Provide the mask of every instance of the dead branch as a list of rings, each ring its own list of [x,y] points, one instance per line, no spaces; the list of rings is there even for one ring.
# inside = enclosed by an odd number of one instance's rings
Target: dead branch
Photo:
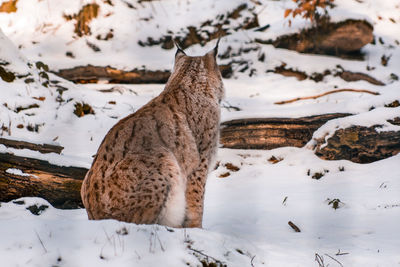
[[[336,262],[342,267],[343,267],[342,263],[337,260],[328,254],[323,254],[327,256]]]
[[[225,266],[224,263],[217,259],[211,256],[206,254],[199,250],[193,248],[189,245],[188,247],[187,245],[187,248],[195,253],[196,253],[206,258],[206,259],[208,263],[209,259],[212,259],[214,262],[219,264],[219,266]]]
[[[283,105],[281,104],[286,104],[294,102],[301,100],[316,99],[330,94],[342,92],[349,92],[368,93],[374,95],[379,95],[379,93],[363,89],[350,89],[344,88],[346,89],[339,89],[326,92],[318,95],[312,96],[303,97],[299,97],[292,99],[284,101],[276,102],[273,104]]]
[[[288,224],[295,232],[300,232],[302,231],[298,228],[300,227],[298,227],[291,221],[289,221]]]
[[[321,256],[317,253],[315,253],[315,261],[318,263],[319,267],[325,267],[324,260],[322,256]]]
[[[6,139],[4,138],[0,138],[0,144],[2,144],[6,146],[6,147],[10,147],[18,149],[28,149],[36,151],[38,151],[41,153],[55,153],[60,154],[64,147],[55,145],[45,144],[36,144],[24,141],[19,141]]]

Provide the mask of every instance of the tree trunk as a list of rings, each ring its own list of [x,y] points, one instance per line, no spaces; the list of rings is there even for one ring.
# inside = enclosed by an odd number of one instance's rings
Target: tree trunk
[[[273,149],[279,147],[287,146],[302,147],[311,139],[314,132],[316,130],[329,120],[347,116],[352,114],[334,113],[336,114],[328,114],[298,118],[271,118],[249,119],[242,119],[225,122],[222,125],[220,141],[224,148],[247,149]]]

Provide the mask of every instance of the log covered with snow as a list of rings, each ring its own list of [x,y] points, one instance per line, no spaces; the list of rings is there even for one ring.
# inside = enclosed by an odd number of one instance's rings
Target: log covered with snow
[[[54,73],[67,80],[77,83],[96,83],[100,80],[105,80],[111,83],[134,84],[146,84],[151,83],[162,84],[166,83],[171,73],[167,70],[157,70],[135,69],[128,71],[118,69],[108,66],[104,67],[100,66],[86,65],[88,66],[79,66],[67,69],[62,69]],[[220,68],[221,73],[224,78],[229,78],[232,74],[232,69],[230,65],[221,65]]]
[[[325,138],[316,139],[316,147],[315,154],[323,159],[330,160],[341,160],[343,159],[358,163],[368,163],[387,158],[395,155],[400,152],[400,131],[379,131],[376,126],[369,127],[357,126],[353,126],[348,128],[337,130],[325,143]]]
[[[0,153],[0,201],[7,201],[26,196],[36,196],[44,198],[54,206],[60,208],[73,208],[82,207],[80,196],[80,189],[82,181],[87,171],[85,168],[56,166],[46,161],[8,154]],[[223,123],[220,134],[220,142],[225,148],[246,149],[271,149],[288,146],[302,147],[310,141],[315,131],[327,122],[334,119],[341,118],[351,115],[346,113],[336,113],[297,118],[260,118],[232,120]],[[345,159],[360,163],[371,162],[392,156],[400,152],[400,131],[378,131],[373,127],[354,126],[349,128],[337,130],[333,136],[327,140],[327,145],[323,146],[325,142],[324,138],[316,140],[315,152],[319,157],[329,160]],[[392,122],[397,125],[397,121]]]
[[[278,48],[284,48],[296,51],[302,53],[310,53],[336,55],[343,56],[359,52],[362,47],[373,41],[373,26],[366,21],[349,19],[344,21],[336,23],[332,23],[328,21],[322,23],[316,27],[308,29],[304,29],[302,32],[279,37],[275,40],[265,40],[257,39],[256,42],[271,44]]]
[[[0,202],[5,202],[22,197],[26,197],[30,196],[41,197],[49,201],[54,207],[61,208],[73,208],[82,207],[80,195],[80,189],[82,181],[87,171],[85,168],[73,167],[63,167],[51,164],[47,161],[18,156],[6,153],[0,153]]]
[[[303,147],[312,137],[314,131],[316,130],[329,120],[343,117],[351,115],[346,113],[335,113],[333,114],[326,114],[314,116],[297,118],[263,118],[241,119],[229,121],[222,123],[220,141],[224,148],[247,149],[272,149],[285,146]]]

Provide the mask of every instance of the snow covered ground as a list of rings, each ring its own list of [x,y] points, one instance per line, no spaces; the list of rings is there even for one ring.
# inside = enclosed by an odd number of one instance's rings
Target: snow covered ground
[[[317,266],[316,257],[326,266],[400,266],[400,155],[373,163],[361,165],[346,161],[323,161],[313,154],[311,143],[303,148],[282,148],[266,151],[219,149],[218,156],[219,166],[210,176],[207,186],[203,229],[168,229],[164,227],[128,224],[115,221],[88,221],[84,210],[57,210],[42,199],[26,198],[0,205],[0,266],[197,266],[201,266],[200,261],[219,261],[230,266]],[[58,144],[64,147],[62,154],[41,154],[35,151],[14,149],[0,145],[0,151],[47,160],[55,164],[88,167],[104,135],[120,119],[133,112],[162,91],[164,85],[124,85],[102,84],[75,85],[48,72],[36,61],[42,61],[54,69],[90,64],[131,69],[144,65],[148,69],[172,69],[174,51],[153,47],[140,47],[137,42],[148,37],[159,37],[169,30],[178,31],[185,26],[201,23],[217,14],[228,12],[244,1],[215,1],[213,8],[209,8],[211,1],[155,1],[136,5],[137,9],[126,8],[126,1],[113,1],[114,7],[97,0],[101,8],[100,18],[91,22],[92,36],[72,37],[73,21],[64,22],[61,15],[78,13],[79,6],[92,1],[57,2],[44,0],[31,4],[18,0],[18,13],[0,14],[0,66],[19,75],[12,83],[0,80],[0,132],[4,138],[40,143]],[[220,49],[222,54],[230,45],[235,52],[244,47],[256,47],[254,51],[239,55],[237,59],[249,60],[256,75],[249,77],[249,72],[235,72],[233,78],[225,80],[226,99],[222,104],[222,120],[255,117],[297,117],[336,112],[348,112],[356,115],[329,122],[315,133],[315,137],[327,136],[339,127],[383,125],[382,130],[399,130],[399,126],[392,125],[386,121],[400,116],[400,107],[390,108],[384,106],[400,98],[400,83],[392,74],[400,76],[400,4],[395,1],[334,1],[338,6],[331,10],[333,19],[352,18],[366,18],[374,27],[375,45],[369,44],[363,49],[365,60],[353,61],[327,56],[303,54],[248,42],[254,38],[271,38],[309,26],[304,20],[296,19],[290,28],[282,18],[284,9],[292,7],[292,1],[265,1],[263,6],[254,6],[261,26],[271,24],[266,32],[238,31],[222,39]],[[310,73],[337,69],[337,64],[350,71],[366,73],[384,82],[386,86],[377,86],[364,81],[348,82],[329,74],[319,83],[309,79],[302,81],[266,71],[280,66],[283,61],[288,67]],[[323,93],[336,88],[365,89],[381,93],[377,95],[347,92],[334,94],[313,100],[307,100],[276,106],[277,101]],[[79,117],[73,113],[76,103],[89,103],[95,113]],[[121,25],[114,29],[114,38],[109,42],[96,40],[95,35],[108,33],[110,25]],[[204,47],[196,45],[186,50],[189,55],[203,54],[215,44],[211,42]],[[87,40],[101,47],[101,54],[86,45]],[[380,65],[382,55],[391,56],[387,66]],[[302,231],[297,233],[288,224],[290,220]],[[262,63],[256,59],[264,52],[266,59]],[[238,167],[238,171],[229,170],[228,163]],[[37,216],[25,208],[36,204],[38,208],[30,208]],[[280,161],[274,164],[269,159],[273,156]],[[70,50],[76,58],[64,56]],[[241,109],[237,111],[227,108],[231,105]],[[198,15],[204,9],[208,10],[203,17]],[[14,173],[26,174],[18,170],[9,169]]]
[[[319,266],[315,260],[316,254],[323,258],[325,266],[351,266],[400,266],[400,233],[398,229],[400,214],[400,171],[399,167],[400,155],[374,163],[362,165],[344,161],[322,161],[307,149],[289,148],[281,148],[269,151],[253,151],[220,149],[218,156],[220,167],[211,174],[207,186],[203,229],[170,229],[165,227],[128,224],[112,220],[100,221],[88,221],[84,210],[59,210],[49,207],[36,216],[25,208],[35,204],[51,206],[46,201],[36,198],[18,199],[16,203],[0,203],[0,256],[3,266],[187,266],[201,266],[199,260],[219,261],[230,266],[310,266]],[[224,179],[218,176],[227,172],[226,162],[241,168]],[[290,220],[302,231],[296,233],[288,224]],[[274,165],[268,161],[272,156],[282,160]],[[312,178],[315,173],[325,174],[318,180]],[[336,199],[338,208],[332,208]]]

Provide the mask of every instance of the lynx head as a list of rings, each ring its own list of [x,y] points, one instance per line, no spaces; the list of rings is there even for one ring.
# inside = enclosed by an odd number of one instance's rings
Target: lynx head
[[[224,89],[220,71],[216,60],[218,49],[219,39],[214,49],[202,56],[190,57],[177,45],[177,51],[175,55],[175,60],[174,69],[168,82],[170,85],[177,83],[186,87],[196,90],[206,90],[220,101],[224,95]]]

